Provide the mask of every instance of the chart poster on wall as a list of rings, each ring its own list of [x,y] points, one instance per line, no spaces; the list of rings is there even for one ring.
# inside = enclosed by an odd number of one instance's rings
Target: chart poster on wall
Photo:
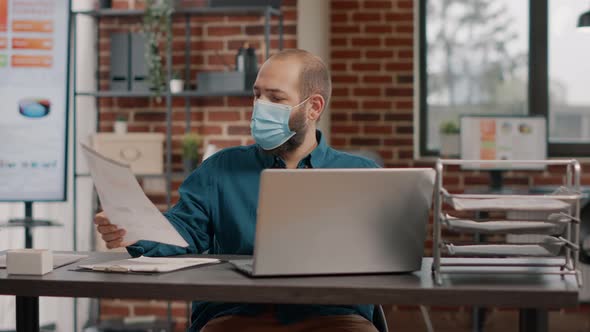
[[[69,21],[69,0],[0,0],[0,201],[62,201],[66,199],[68,77]]]
[[[546,122],[545,118],[517,116],[493,117],[463,116],[461,120],[461,158],[468,160],[544,160],[547,156],[547,145]],[[495,164],[491,163],[484,165],[478,165],[478,168],[494,169],[503,168]],[[512,168],[533,169],[544,167],[539,166],[523,164]]]

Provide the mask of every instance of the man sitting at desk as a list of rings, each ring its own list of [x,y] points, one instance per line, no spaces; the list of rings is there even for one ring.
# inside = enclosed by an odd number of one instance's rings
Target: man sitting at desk
[[[260,175],[263,170],[269,168],[367,168],[378,167],[375,163],[367,159],[336,151],[328,146],[321,132],[316,129],[318,120],[329,101],[331,93],[331,78],[327,67],[320,58],[302,50],[286,50],[275,55],[266,61],[260,69],[254,88],[254,102],[251,128],[256,144],[225,149],[207,159],[184,182],[179,188],[179,202],[164,214],[189,244],[189,248],[184,248],[147,241],[142,241],[132,244],[124,242],[125,230],[111,224],[103,213],[99,213],[94,220],[108,248],[125,247],[132,256],[166,256],[198,253],[251,255],[253,250]],[[369,305],[341,305],[337,306],[280,304],[276,305],[194,302],[193,306],[191,331],[215,332],[226,331],[377,331],[371,322],[373,307]]]

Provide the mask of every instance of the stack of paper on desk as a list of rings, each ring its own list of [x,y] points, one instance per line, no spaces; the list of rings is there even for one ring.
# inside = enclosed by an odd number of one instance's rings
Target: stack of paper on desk
[[[183,258],[179,257],[175,258],[169,257],[150,257],[140,256],[142,257],[113,261],[96,264],[82,265],[78,266],[81,268],[95,271],[112,272],[169,272],[181,269],[201,265],[221,262],[217,259],[201,258]]]

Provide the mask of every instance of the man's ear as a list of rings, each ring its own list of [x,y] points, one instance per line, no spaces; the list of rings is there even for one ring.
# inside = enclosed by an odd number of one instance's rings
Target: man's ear
[[[319,119],[322,113],[325,108],[325,99],[319,94],[313,94],[310,98],[308,102],[310,111],[309,110],[308,116],[311,120],[316,121]]]

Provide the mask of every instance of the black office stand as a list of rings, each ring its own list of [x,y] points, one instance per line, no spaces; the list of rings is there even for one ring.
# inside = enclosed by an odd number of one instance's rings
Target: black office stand
[[[17,312],[16,323],[16,327],[17,331],[39,331],[39,297],[26,297],[16,296],[16,303]],[[35,222],[33,219],[33,207],[32,202],[25,202],[25,217],[23,220],[15,219],[8,221],[11,223],[23,225],[25,229],[25,248],[33,248],[32,227]],[[19,309],[24,310],[29,310],[29,312],[33,312],[36,314],[30,315],[25,315],[19,314]]]
[[[501,191],[503,186],[503,171],[499,170],[493,170],[491,171],[490,172],[490,190],[493,192],[497,191]]]
[[[31,226],[25,224],[25,248],[32,248],[33,246],[32,231]],[[32,208],[33,210],[32,202],[25,202],[25,223],[34,223],[33,218],[33,213]]]
[[[39,297],[30,297],[16,296],[16,332],[40,332],[39,321]]]
[[[63,226],[62,224],[54,222],[49,220],[45,220],[33,219],[33,202],[28,201],[24,202],[25,206],[25,218],[10,219],[7,223],[0,224],[0,227],[24,227],[25,231],[25,248],[33,248],[33,242],[32,229],[35,227],[50,227]]]

